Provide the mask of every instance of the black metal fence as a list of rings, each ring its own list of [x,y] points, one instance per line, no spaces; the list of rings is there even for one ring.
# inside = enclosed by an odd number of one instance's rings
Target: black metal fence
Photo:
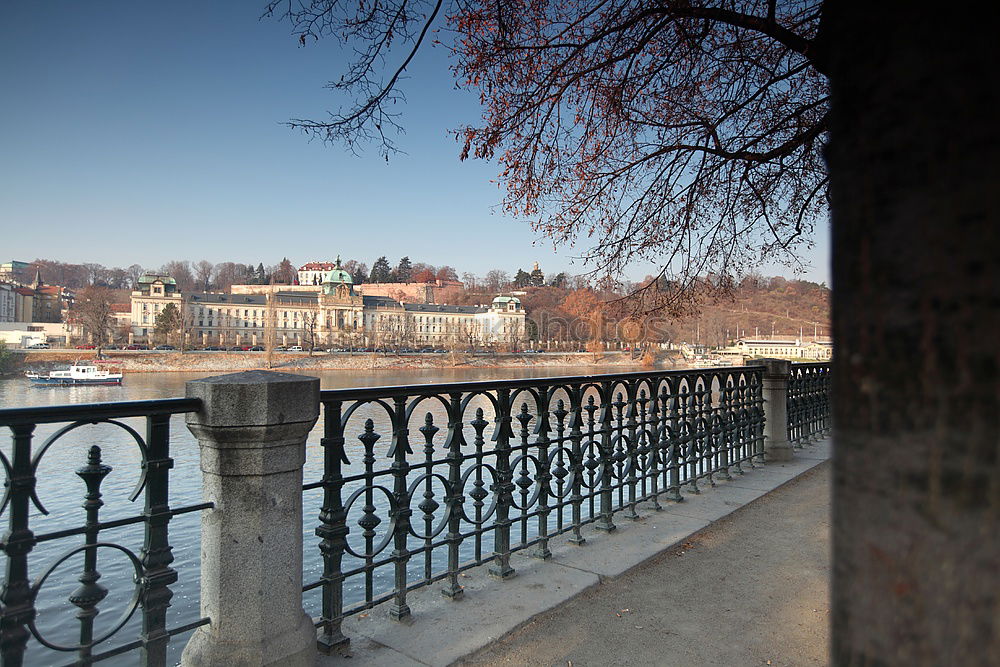
[[[167,628],[167,611],[172,595],[171,586],[177,580],[168,528],[171,517],[212,507],[207,503],[171,508],[167,499],[171,466],[169,424],[171,415],[198,410],[200,400],[176,399],[0,410],[0,426],[8,426],[12,434],[11,457],[0,453],[6,479],[0,514],[8,514],[8,528],[0,544],[7,560],[0,600],[0,651],[5,666],[22,665],[30,638],[53,651],[66,653],[68,664],[89,664],[138,649],[142,665],[167,665],[167,643],[170,637],[210,622],[206,617],[181,627]],[[90,445],[83,460],[69,460],[66,465],[83,465],[76,470],[83,487],[79,495],[85,517],[82,525],[59,525],[54,531],[46,520],[46,499],[39,496],[37,482],[39,464],[55,442],[84,425],[105,424],[121,429],[135,445],[140,475],[128,499],[144,498],[143,509],[112,520],[102,519],[102,485],[113,469],[102,461],[102,447]],[[43,587],[57,569],[75,560],[82,561],[77,586],[67,597],[76,610],[78,630],[72,643],[63,643],[46,635],[39,624],[36,602]],[[108,595],[108,588],[100,583],[102,554],[126,558],[134,581],[120,617],[101,628],[94,627],[101,603]],[[140,553],[105,538],[110,531],[141,523],[144,539]],[[130,622],[138,610],[140,618],[139,638],[126,641],[102,652],[98,648]],[[39,424],[62,424],[38,446],[33,446],[33,434]],[[34,559],[38,547],[73,543],[77,545],[57,549],[49,559]],[[120,419],[145,417],[145,436]],[[76,494],[76,489],[59,489],[62,494]]]
[[[303,590],[321,590],[321,643],[331,647],[347,640],[340,629],[343,618],[388,601],[392,617],[408,616],[407,592],[442,580],[445,596],[461,596],[460,574],[465,570],[490,561],[493,575],[502,578],[512,574],[511,553],[530,548],[535,556],[547,558],[550,537],[567,533],[575,544],[585,542],[585,526],[610,532],[618,519],[638,519],[637,504],[646,501],[657,507],[660,499],[682,500],[681,489],[698,494],[700,485],[741,472],[763,456],[762,367],[731,368],[322,391],[324,477],[304,486],[322,493],[317,534],[323,561],[322,573]]]
[[[313,598],[321,645],[332,647],[347,640],[340,629],[344,618],[388,601],[391,616],[408,616],[408,592],[441,581],[444,595],[461,597],[463,571],[487,563],[499,579],[512,575],[511,554],[524,550],[546,559],[552,537],[568,534],[570,542],[583,544],[588,530],[614,531],[616,521],[638,519],[639,503],[656,510],[661,500],[677,501],[719,478],[727,479],[762,460],[764,451],[763,366],[322,391],[322,478],[305,483],[304,494],[314,494],[318,524],[316,550],[306,552],[304,594]],[[170,507],[170,416],[199,410],[198,399],[164,400],[0,410],[0,424],[12,432],[9,456],[0,450],[6,480],[0,510],[9,523],[0,545],[7,561],[0,597],[0,649],[4,665],[21,665],[30,639],[74,664],[88,664],[136,650],[143,665],[167,665],[169,638],[210,622],[191,613],[171,628],[166,618],[177,576],[168,530],[172,517],[212,507],[209,503]],[[93,445],[59,465],[74,466],[83,486],[39,492],[39,465],[54,443],[87,424],[116,428],[130,444],[132,474],[138,478],[128,499],[145,498],[143,511],[113,505],[103,511],[102,489],[113,471],[101,446]],[[829,364],[795,364],[790,372],[787,405],[789,439],[798,446],[829,430]],[[38,595],[56,571],[79,562],[78,583],[58,591],[76,610],[75,628],[65,623],[65,613],[39,614]],[[53,520],[44,504],[48,492],[81,498],[84,518]],[[132,576],[126,597],[113,598],[100,582],[103,573]],[[141,531],[142,549],[107,537],[129,526]],[[101,605],[116,601],[123,611],[116,620],[95,624]],[[130,417],[145,420],[145,435],[128,425]],[[105,565],[113,555],[126,564],[114,570]],[[36,427],[51,433],[35,446]],[[42,623],[44,614],[60,618]]]
[[[790,374],[787,396],[787,409],[788,439],[797,448],[830,430],[831,426],[830,395],[831,388],[830,362],[812,363],[792,364]]]

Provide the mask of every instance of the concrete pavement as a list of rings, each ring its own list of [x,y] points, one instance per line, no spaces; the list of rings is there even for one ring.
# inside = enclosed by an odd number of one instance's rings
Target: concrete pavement
[[[665,503],[661,513],[642,508],[643,521],[616,520],[619,529],[610,534],[588,531],[586,545],[574,546],[561,539],[552,542],[553,557],[545,562],[518,554],[511,559],[518,575],[503,583],[487,577],[484,566],[466,572],[464,600],[444,600],[436,587],[413,592],[408,599],[414,615],[402,622],[392,621],[382,609],[345,619],[344,632],[353,639],[348,654],[321,659],[324,665],[446,665],[455,663],[493,665],[803,665],[826,664],[829,557],[829,472],[823,463],[830,455],[829,440],[797,450],[793,462],[767,464],[687,498],[683,504]]]
[[[467,659],[464,664],[489,665],[642,665],[725,666],[760,665],[791,666],[828,664],[829,578],[829,464],[824,464],[689,537],[684,543],[545,614]]]

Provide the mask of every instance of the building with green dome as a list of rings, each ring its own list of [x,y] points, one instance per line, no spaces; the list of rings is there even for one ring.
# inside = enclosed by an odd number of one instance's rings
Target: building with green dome
[[[150,274],[142,277],[132,299],[132,323],[134,337],[148,341],[157,315],[168,302],[177,303],[185,316],[185,329],[192,345],[248,346],[273,344],[330,347],[334,346],[407,347],[431,346],[440,347],[495,345],[519,347],[526,334],[526,315],[520,300],[513,296],[496,296],[489,305],[453,305],[430,303],[407,303],[403,297],[361,294],[356,291],[351,273],[341,268],[339,257],[335,263],[312,263],[304,266],[299,276],[311,282],[297,285],[234,285],[229,293],[180,293],[172,277]]]

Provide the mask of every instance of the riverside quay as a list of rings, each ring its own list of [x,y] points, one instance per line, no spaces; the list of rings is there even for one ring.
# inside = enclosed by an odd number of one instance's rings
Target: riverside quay
[[[512,553],[550,560],[557,540],[579,550],[606,548],[619,536],[593,537],[697,493],[774,461],[791,461],[797,448],[826,436],[830,428],[830,364],[767,360],[753,366],[320,391],[317,378],[265,371],[253,371],[189,381],[185,398],[0,410],[0,422],[13,436],[0,452],[6,480],[2,511],[7,527],[2,544],[5,561],[0,614],[3,665],[103,662],[151,665],[312,665],[322,653],[344,651],[352,640],[344,620],[375,615],[389,623],[410,617],[417,630],[423,610],[416,589],[434,586],[457,618],[485,591],[462,586],[468,572],[481,567],[496,579],[486,588],[518,590]],[[52,491],[39,469],[50,456],[76,473]],[[666,511],[653,525],[635,524],[652,541],[671,524]],[[199,477],[200,498],[178,494],[184,476]],[[198,442],[198,456],[175,445],[185,426]],[[424,630],[446,643],[448,634],[431,622]]]

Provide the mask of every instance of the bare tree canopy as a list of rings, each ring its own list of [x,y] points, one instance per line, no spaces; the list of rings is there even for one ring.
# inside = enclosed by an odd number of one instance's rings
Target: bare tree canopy
[[[351,101],[327,120],[293,120],[290,124],[326,141],[339,141],[356,151],[360,142],[375,141],[386,155],[396,149],[403,72],[434,32],[454,56],[453,72],[459,85],[479,90],[483,107],[482,121],[456,130],[465,157],[499,160],[508,211],[528,218],[534,227],[558,244],[590,239],[584,257],[595,272],[617,278],[630,262],[651,261],[662,267],[661,280],[646,283],[658,294],[643,301],[669,306],[676,295],[694,287],[706,273],[738,277],[763,260],[792,262],[827,208],[827,175],[821,153],[827,128],[828,97],[821,0],[567,0],[520,3],[473,0],[388,0],[371,4],[333,0],[271,0],[264,14],[289,20],[301,44],[333,35],[355,50],[356,58],[331,88],[345,92]]]
[[[114,321],[112,305],[113,301],[113,293],[106,287],[92,285],[84,288],[78,293],[72,308],[71,316],[78,320],[85,337],[89,336],[97,347],[97,355],[100,356],[112,332]]]

